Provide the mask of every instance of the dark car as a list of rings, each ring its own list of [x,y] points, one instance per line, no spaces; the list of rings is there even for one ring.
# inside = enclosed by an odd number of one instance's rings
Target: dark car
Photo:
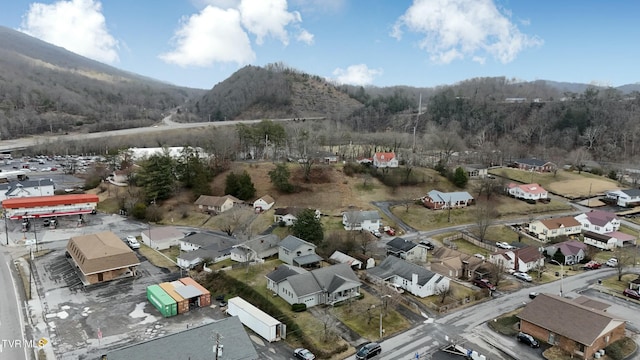
[[[315,359],[315,355],[308,350],[309,349],[302,348],[298,348],[294,350],[293,355],[296,359],[308,360],[312,360]]]
[[[517,340],[522,343],[527,345],[533,348],[537,348],[540,346],[539,342],[530,335],[522,332],[519,332],[517,336]]]
[[[375,342],[371,342],[364,345],[359,349],[355,356],[356,359],[359,360],[369,359],[381,353],[381,347],[379,343]]]
[[[43,222],[43,226],[47,227],[50,226],[50,219],[44,219]]]
[[[433,250],[435,247],[431,242],[424,240],[419,242],[421,243],[420,244],[424,246],[429,250]]]
[[[540,294],[537,292],[532,292],[530,294],[529,292],[529,297],[530,299],[534,299]]]
[[[640,300],[640,294],[638,291],[631,289],[628,288],[623,291],[623,295],[627,297],[629,297],[633,299]]]
[[[472,283],[476,286],[477,286],[481,288],[486,288],[492,291],[495,291],[496,289],[497,288],[486,279],[482,279],[476,278],[478,279],[474,279]]]

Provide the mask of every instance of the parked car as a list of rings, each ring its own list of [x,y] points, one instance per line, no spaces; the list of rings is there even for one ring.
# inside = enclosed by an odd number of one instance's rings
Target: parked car
[[[601,266],[603,265],[596,261],[589,261],[589,262],[585,264],[582,268],[585,270],[593,270],[601,268]]]
[[[379,230],[375,229],[370,231],[375,237],[380,238],[382,235]]]
[[[519,332],[517,336],[517,340],[522,343],[527,345],[533,348],[537,348],[540,346],[539,342],[530,335],[522,332]]]
[[[532,281],[532,277],[528,274],[523,272],[516,272],[512,275],[518,279],[528,282],[530,282]]]
[[[530,294],[529,292],[529,297],[530,299],[534,299],[540,294],[537,292],[532,292]]]
[[[50,226],[50,219],[44,219],[43,222],[43,226],[47,227]]]
[[[512,246],[505,242],[496,242],[496,247],[503,249],[507,249],[507,250],[516,248]]]
[[[638,300],[640,300],[640,294],[638,291],[631,289],[628,288],[623,291],[623,295],[630,298]]]
[[[309,349],[302,348],[298,348],[294,350],[293,354],[294,358],[304,360],[311,360],[315,359],[315,355],[308,350]]]
[[[491,284],[489,280],[477,278],[473,280],[472,284],[481,288],[486,288],[492,291],[495,291],[496,289],[495,285]]]
[[[126,241],[128,245],[131,249],[138,249],[140,248],[140,244],[137,240],[136,237],[130,235],[126,237]]]
[[[618,262],[617,258],[609,258],[611,259],[607,260],[606,265],[610,267],[616,267],[618,266]]]
[[[396,232],[392,227],[386,226],[383,229],[385,233],[386,233],[391,236],[395,236]]]
[[[435,247],[431,242],[424,240],[419,242],[421,243],[420,244],[424,246],[429,250],[433,250]]]
[[[484,261],[485,260],[486,260],[485,256],[481,254],[477,253],[473,255],[475,256],[473,257],[475,257]]]
[[[359,360],[369,359],[381,353],[381,347],[379,343],[375,342],[371,342],[364,345],[359,349],[355,356],[356,359]]]

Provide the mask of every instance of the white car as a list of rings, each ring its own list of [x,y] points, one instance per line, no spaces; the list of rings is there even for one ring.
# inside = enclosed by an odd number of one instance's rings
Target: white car
[[[503,249],[514,249],[514,247],[505,242],[496,242],[496,247]]]
[[[128,245],[131,249],[138,249],[140,248],[140,244],[137,240],[136,237],[130,235],[126,237],[126,241]]]
[[[515,277],[519,279],[527,282],[531,282],[532,281],[532,277],[529,274],[521,272],[516,272],[512,275]]]
[[[605,264],[610,267],[617,267],[618,265],[618,260],[615,258],[610,258]]]

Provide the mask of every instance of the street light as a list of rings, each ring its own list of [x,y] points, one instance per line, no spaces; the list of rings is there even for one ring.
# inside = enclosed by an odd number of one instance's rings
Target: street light
[[[381,297],[381,306],[380,310],[379,327],[379,332],[380,338],[382,341],[384,329],[383,331],[383,325],[382,321],[384,304],[384,299],[388,297],[391,297],[391,295],[384,295],[382,296]]]
[[[564,278],[563,264],[562,264],[556,260],[551,260],[549,261],[558,264],[561,268],[561,277],[560,292],[560,296],[563,297],[563,276]]]

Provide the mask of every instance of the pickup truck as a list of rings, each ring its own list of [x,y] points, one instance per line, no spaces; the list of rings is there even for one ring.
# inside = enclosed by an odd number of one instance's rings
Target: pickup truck
[[[601,266],[603,265],[596,261],[589,261],[589,262],[585,264],[582,268],[582,269],[587,270],[593,270],[601,268]]]

